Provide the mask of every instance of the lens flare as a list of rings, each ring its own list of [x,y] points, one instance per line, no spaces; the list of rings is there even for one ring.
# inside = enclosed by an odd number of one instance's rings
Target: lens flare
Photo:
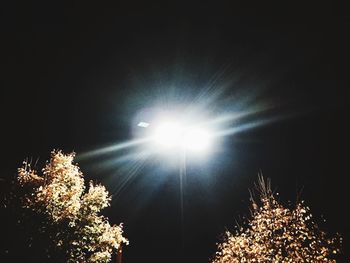
[[[181,141],[181,135],[182,131],[181,127],[178,123],[166,122],[161,124],[156,128],[155,132],[154,137],[155,142],[162,147],[169,148],[174,148],[174,147],[178,146]]]
[[[211,137],[208,130],[202,127],[193,127],[174,121],[168,121],[164,122],[158,121],[158,124],[155,129],[153,133],[153,140],[159,148],[161,150],[174,152],[172,150],[178,151],[183,152],[181,151],[200,153],[206,152],[208,150],[211,143]]]
[[[183,147],[188,150],[190,151],[197,152],[203,152],[208,150],[210,145],[210,137],[209,132],[203,129],[197,128],[192,128],[194,129],[190,129],[184,133],[183,142]]]

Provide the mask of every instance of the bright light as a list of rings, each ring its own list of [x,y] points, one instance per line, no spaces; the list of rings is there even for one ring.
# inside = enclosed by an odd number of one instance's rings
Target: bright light
[[[183,142],[185,148],[191,151],[200,152],[205,151],[209,148],[210,144],[210,136],[208,131],[197,128],[195,129],[191,129],[187,131],[184,135]]]
[[[149,123],[145,122],[139,122],[138,126],[143,128],[147,128],[149,125]]]
[[[203,153],[207,152],[211,143],[211,137],[209,132],[205,128],[195,127],[188,127],[185,125],[181,125],[180,123],[168,121],[169,122],[160,122],[156,127],[153,135],[153,139],[160,148],[164,150],[185,150],[190,152]]]
[[[156,143],[163,147],[170,148],[172,148],[178,146],[181,141],[181,127],[179,124],[168,122],[164,123],[162,123],[156,128],[154,136],[154,141],[155,139]]]

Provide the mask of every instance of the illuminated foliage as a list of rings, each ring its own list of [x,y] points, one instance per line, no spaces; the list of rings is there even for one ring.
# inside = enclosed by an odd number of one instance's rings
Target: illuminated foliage
[[[43,169],[41,174],[34,170],[29,163],[24,162],[22,167],[18,169],[18,180],[20,187],[26,191],[22,198],[22,206],[38,214],[42,215],[47,219],[46,226],[43,222],[43,228],[54,242],[54,246],[64,252],[67,262],[109,262],[111,259],[112,252],[117,250],[123,243],[128,245],[128,241],[123,235],[122,224],[111,226],[107,218],[99,214],[102,209],[109,206],[111,200],[105,187],[101,185],[96,185],[90,182],[88,190],[85,191],[84,179],[82,173],[77,165],[73,164],[74,154],[65,154],[60,151],[52,151],[50,160]]]
[[[218,251],[212,262],[217,263],[261,262],[332,262],[336,262],[336,256],[340,253],[341,238],[337,237],[329,238],[325,232],[321,231],[312,219],[312,215],[309,208],[302,202],[298,203],[294,209],[290,209],[283,206],[277,201],[271,190],[269,180],[266,184],[262,177],[259,177],[258,191],[259,189],[259,204],[251,197],[252,214],[245,227],[240,227],[233,233],[226,231],[224,241],[218,245]]]

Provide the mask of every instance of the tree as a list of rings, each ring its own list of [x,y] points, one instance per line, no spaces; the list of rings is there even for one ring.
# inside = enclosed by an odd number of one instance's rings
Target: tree
[[[128,245],[128,241],[123,235],[122,224],[118,225],[110,225],[108,219],[100,214],[101,210],[110,205],[111,199],[105,187],[99,184],[90,183],[86,192],[83,175],[78,166],[72,162],[76,154],[65,154],[60,151],[52,151],[50,160],[46,164],[41,173],[32,168],[30,163],[23,161],[23,166],[19,168],[17,177],[21,192],[20,199],[22,207],[29,212],[42,216],[45,220],[41,223],[40,231],[46,233],[53,242],[53,247],[60,251],[64,254],[66,262],[110,262],[113,251],[118,250],[123,243]]]
[[[259,202],[255,201],[251,192],[251,216],[247,221],[244,227],[240,227],[233,233],[226,231],[223,242],[218,244],[218,251],[212,262],[217,263],[262,262],[336,262],[335,258],[340,251],[341,238],[338,236],[330,238],[325,232],[320,230],[317,225],[312,219],[309,207],[305,206],[304,201],[298,202],[293,209],[287,208],[280,204],[276,199],[270,187],[270,181],[265,182],[263,177],[259,176],[259,182],[257,186],[259,194]]]

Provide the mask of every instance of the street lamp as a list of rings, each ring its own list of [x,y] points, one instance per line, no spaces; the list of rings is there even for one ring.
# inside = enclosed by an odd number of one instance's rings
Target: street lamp
[[[184,181],[186,177],[186,163],[187,155],[194,156],[202,156],[210,152],[214,136],[212,131],[202,123],[198,123],[186,121],[179,119],[173,119],[169,117],[159,119],[149,123],[144,121],[138,122],[138,127],[148,130],[146,134],[149,136],[150,147],[158,152],[162,155],[171,155],[175,153],[175,157],[178,157],[179,163],[180,196],[181,216],[182,227],[181,232],[183,242],[182,245],[184,247],[184,209]]]
[[[193,153],[197,155],[201,155],[208,152],[212,143],[213,136],[208,128],[204,127],[201,125],[191,125],[175,120],[168,120],[164,121],[156,121],[152,126],[152,123],[140,122],[138,126],[143,128],[147,128],[151,129],[150,134],[150,141],[155,149],[164,153],[172,153],[176,152],[181,154],[186,153]]]

